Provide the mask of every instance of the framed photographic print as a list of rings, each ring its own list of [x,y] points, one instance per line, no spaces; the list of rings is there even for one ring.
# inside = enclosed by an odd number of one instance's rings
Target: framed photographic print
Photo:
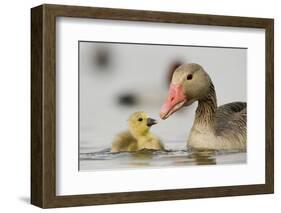
[[[44,208],[169,200],[273,193],[274,188],[274,19],[193,14],[70,6],[45,4],[31,9],[31,124],[31,204]]]

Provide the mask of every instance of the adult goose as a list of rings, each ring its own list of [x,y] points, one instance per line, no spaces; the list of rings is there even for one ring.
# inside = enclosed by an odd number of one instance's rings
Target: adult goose
[[[169,90],[168,96],[165,102],[161,108],[160,115],[161,119],[166,119],[183,107],[191,105],[193,102],[198,101],[198,106],[196,110],[195,119],[191,131],[189,135],[187,144],[189,148],[202,149],[210,149],[214,150],[233,149],[246,150],[247,120],[246,102],[236,102],[230,103],[217,107],[217,102],[215,88],[209,75],[204,71],[203,67],[198,64],[191,63],[182,65],[176,69],[173,75]]]

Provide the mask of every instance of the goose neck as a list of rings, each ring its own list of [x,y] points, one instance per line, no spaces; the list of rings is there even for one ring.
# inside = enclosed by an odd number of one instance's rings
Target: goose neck
[[[212,83],[211,82],[209,94],[203,98],[198,100],[198,106],[196,111],[195,120],[195,124],[201,125],[208,127],[213,127],[215,116],[216,111],[217,107],[217,103],[215,89]]]

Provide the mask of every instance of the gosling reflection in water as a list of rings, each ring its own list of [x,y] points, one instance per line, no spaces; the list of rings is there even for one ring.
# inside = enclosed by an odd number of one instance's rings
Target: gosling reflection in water
[[[211,150],[194,150],[190,152],[180,153],[182,154],[176,155],[176,152],[172,150],[160,151],[151,150],[147,149],[143,149],[136,152],[131,152],[131,156],[130,157],[131,159],[129,164],[132,166],[149,166],[153,164],[158,161],[159,162],[164,162],[168,160],[170,162],[169,166],[190,165],[213,165],[217,164],[216,161],[216,152]]]
[[[152,158],[156,151],[155,150],[147,149],[144,149],[140,150],[136,152],[135,151],[132,155],[132,157],[140,159],[152,159]]]
[[[132,155],[131,154],[132,161],[131,159],[130,165],[137,166],[149,166],[149,165],[153,159],[153,156],[155,152],[155,150],[145,149],[144,149],[131,153]]]

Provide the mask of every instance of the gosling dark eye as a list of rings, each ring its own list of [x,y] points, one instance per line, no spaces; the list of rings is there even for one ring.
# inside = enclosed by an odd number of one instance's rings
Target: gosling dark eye
[[[186,79],[189,80],[191,80],[193,78],[192,74],[188,74]]]
[[[139,118],[138,120],[139,122],[143,121],[143,118]]]

